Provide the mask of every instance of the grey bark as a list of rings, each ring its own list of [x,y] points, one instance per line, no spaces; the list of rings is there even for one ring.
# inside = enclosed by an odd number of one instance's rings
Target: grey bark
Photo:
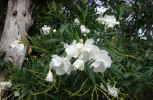
[[[18,65],[21,68],[22,65],[26,56],[28,47],[26,46],[24,46],[23,54],[22,55],[20,54],[19,56],[18,52],[11,50],[10,45],[11,44],[13,43],[13,40],[20,40],[21,36],[22,37],[26,39],[27,39],[26,34],[31,26],[32,26],[33,22],[32,15],[32,11],[34,7],[34,3],[33,0],[8,0],[8,4],[7,11],[6,19],[5,21],[4,28],[0,42],[0,52],[4,53],[4,61],[9,62],[9,61],[13,63],[14,65]],[[0,73],[0,82],[5,80],[1,80],[3,79],[3,76],[4,70],[3,73]],[[0,100],[2,99],[2,95],[5,93],[3,92],[1,93],[0,94]]]
[[[24,53],[22,55],[18,55],[18,54],[19,53],[10,51],[11,48],[9,46],[12,42],[13,44],[13,40],[20,40],[21,37],[24,37],[26,40],[26,34],[24,33],[27,33],[29,28],[30,28],[33,23],[32,15],[32,11],[34,7],[33,1],[31,0],[9,0],[8,3],[7,13],[5,23],[3,32],[2,37],[0,43],[0,52],[1,52],[5,54],[4,61],[9,61],[13,63],[15,65],[19,65],[21,67],[24,61],[24,59],[26,55],[27,49],[28,49],[26,45],[24,48]]]

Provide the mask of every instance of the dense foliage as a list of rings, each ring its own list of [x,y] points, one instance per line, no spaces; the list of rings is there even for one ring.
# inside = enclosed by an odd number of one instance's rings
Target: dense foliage
[[[5,76],[6,82],[11,80],[12,84],[12,88],[7,88],[4,90],[9,90],[9,95],[5,98],[8,99],[18,100],[16,99],[38,100],[44,98],[45,100],[56,99],[54,100],[61,99],[59,100],[70,99],[74,100],[95,99],[99,100],[104,99],[123,99],[121,100],[128,99],[132,100],[139,99],[137,100],[151,99],[153,95],[153,51],[152,46],[153,44],[151,34],[152,36],[152,25],[153,15],[151,12],[153,8],[151,5],[153,3],[150,1],[145,1],[137,0],[129,5],[124,1],[115,1],[117,2],[109,1],[104,1],[104,6],[110,8],[103,14],[96,14],[94,7],[95,7],[95,3],[90,3],[85,0],[81,0],[81,2],[73,2],[69,0],[68,5],[58,0],[55,2],[47,2],[47,8],[43,8],[41,11],[46,15],[36,16],[35,15],[36,21],[35,25],[36,29],[40,28],[40,31],[32,30],[29,32],[33,32],[32,36],[27,34],[28,38],[28,42],[23,39],[25,38],[21,38],[21,42],[28,46],[29,46],[28,56],[25,58],[25,62],[21,70],[18,70],[18,66],[15,66],[8,63],[7,64],[0,60],[0,70],[4,69],[4,67],[6,71]],[[82,71],[79,70],[70,72],[70,75],[65,74],[60,76],[56,74],[54,69],[50,69],[53,72],[54,80],[53,82],[46,82],[45,78],[46,78],[49,69],[49,65],[52,59],[52,55],[56,54],[60,56],[66,56],[65,49],[63,43],[71,44],[75,38],[78,43],[82,38],[84,41],[91,38],[93,38],[95,42],[94,45],[98,46],[100,49],[108,51],[112,61],[111,67],[102,73],[96,73],[90,70],[87,63],[85,63],[85,69]],[[114,15],[120,24],[113,27],[115,28],[110,28],[106,29],[105,25],[101,24],[96,21],[99,16],[104,16],[107,15]],[[114,96],[109,93],[107,85],[114,87],[118,89],[118,96]],[[50,33],[49,35],[45,35],[40,27],[46,24],[51,27]],[[85,25],[89,30],[90,28],[90,33],[85,36],[81,33],[80,26]],[[80,25],[74,24],[74,18],[78,18],[80,22]],[[19,97],[14,97],[14,91],[19,91]],[[56,29],[57,31],[53,33],[53,29]],[[104,88],[100,87],[103,83]],[[36,10],[40,10],[40,8],[36,8]],[[42,19],[41,16],[45,16]]]

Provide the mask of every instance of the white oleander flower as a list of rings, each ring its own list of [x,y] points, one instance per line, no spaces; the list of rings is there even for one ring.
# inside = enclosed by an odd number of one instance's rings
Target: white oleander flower
[[[113,26],[120,23],[118,22],[117,22],[115,17],[114,16],[106,15],[104,18],[102,17],[97,18],[98,23],[104,24],[108,27],[115,27]]]
[[[77,17],[74,21],[78,26],[80,23],[80,22]]]
[[[90,66],[91,69],[93,66],[93,71],[96,72],[104,72],[106,69],[111,67],[111,65],[112,61],[110,56],[108,56],[108,52],[104,50],[100,50],[99,56],[92,60],[95,60]]]
[[[86,27],[83,25],[81,25],[80,28],[81,29],[81,33],[86,33]]]
[[[105,24],[109,27],[115,27],[113,26],[120,23],[118,22],[116,22],[116,18],[113,16],[108,15],[106,16],[105,17]]]
[[[53,33],[56,33],[56,29],[55,30],[54,28]]]
[[[118,89],[114,87],[109,87],[111,86],[107,85],[108,91],[110,95],[117,97],[118,95]],[[101,82],[101,87],[104,89],[106,89],[103,85]]]
[[[68,57],[63,58],[62,56],[62,58],[56,55],[51,56],[53,57],[51,62],[50,63],[49,67],[54,68],[56,72],[57,75],[61,75],[66,74],[64,73],[71,74],[69,73],[73,70],[71,64],[71,63],[69,59],[69,57]]]
[[[9,45],[11,53],[12,52],[14,52],[14,54],[18,53],[16,54],[23,55],[24,49],[24,44],[19,44],[19,42],[15,41],[13,42]],[[15,53],[15,52],[16,52],[17,53]]]
[[[48,82],[53,82],[53,75],[50,69],[47,75],[46,80]]]
[[[47,25],[44,25],[44,27],[42,27],[42,29],[45,35],[49,35],[50,31],[50,27],[47,27]]]
[[[0,87],[11,87],[12,85],[12,83],[10,82],[0,82]]]
[[[14,93],[14,97],[19,97],[20,94],[19,91],[15,91]]]
[[[84,61],[79,59],[78,59],[73,63],[74,69],[74,70],[78,70],[78,69],[82,71],[83,69],[84,71]]]
[[[82,33],[83,33],[85,37],[87,33],[90,33],[90,29],[88,29],[84,26],[86,25],[82,25],[80,26],[81,32]]]
[[[66,73],[65,72],[62,65],[62,58],[56,55],[53,55],[52,57],[52,61],[50,63],[49,67],[54,68],[56,72],[57,75],[61,75]]]
[[[118,96],[118,89],[114,87],[110,87],[108,84],[107,86],[109,93],[110,94],[116,97]]]

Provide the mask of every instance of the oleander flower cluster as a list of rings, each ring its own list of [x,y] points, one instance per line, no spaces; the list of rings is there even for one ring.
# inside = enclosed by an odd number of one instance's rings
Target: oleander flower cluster
[[[80,22],[77,17],[75,20],[74,18],[74,22],[78,25],[80,24]]]
[[[51,28],[46,25],[43,26],[45,27],[42,27],[43,32],[45,35],[49,35],[50,31]]]
[[[110,15],[107,15],[104,17],[101,16],[97,18],[98,23],[103,24],[104,24],[108,27],[113,27],[117,24],[119,24],[119,22],[115,20],[117,19],[115,17]]]
[[[14,54],[23,55],[24,49],[24,44],[23,43],[19,43],[21,42],[17,40],[13,41],[12,43],[8,45],[10,52],[15,52],[17,53],[12,53],[12,55],[17,56]]]
[[[80,22],[78,18],[77,17],[74,21],[74,24],[75,22],[78,26],[79,24],[80,26],[81,33],[82,33],[85,37],[87,33],[90,33],[90,29],[86,28],[85,25],[80,25],[80,24]]]
[[[118,95],[118,89],[114,87],[110,87],[108,84],[107,87],[109,94],[114,96],[117,97]],[[106,89],[103,85],[101,82],[101,88]]]
[[[57,75],[69,74],[67,75],[69,75],[71,71],[81,70],[82,72],[84,69],[84,64],[87,62],[89,65],[89,69],[90,68],[95,72],[104,72],[106,69],[111,67],[111,65],[112,61],[110,56],[109,56],[107,51],[105,50],[100,50],[97,46],[93,44],[94,42],[94,40],[92,39],[87,39],[84,44],[82,38],[78,43],[75,39],[70,45],[66,43],[64,45],[65,50],[66,54],[66,57],[61,57],[57,55],[53,55],[49,66],[50,68],[54,68]],[[76,59],[72,65],[71,60],[71,59]],[[89,64],[90,62],[92,64]]]
[[[80,28],[81,32],[85,37],[87,33],[90,33],[90,29],[88,29],[84,26],[86,25],[81,25]]]
[[[4,90],[5,87],[11,87],[12,85],[12,83],[10,82],[0,82],[0,94],[2,90]]]
[[[20,94],[19,91],[15,91],[14,93],[14,97],[19,97]]]
[[[52,29],[48,26],[46,25],[45,24],[43,28],[42,26],[42,30],[44,34],[45,35],[49,35],[51,30],[52,33],[56,33],[57,30],[56,29],[50,30]]]

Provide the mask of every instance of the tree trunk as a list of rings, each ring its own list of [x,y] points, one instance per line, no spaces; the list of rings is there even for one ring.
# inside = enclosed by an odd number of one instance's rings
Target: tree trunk
[[[32,26],[33,22],[32,15],[32,11],[34,7],[34,3],[33,0],[8,0],[8,5],[6,18],[4,28],[1,39],[0,44],[0,52],[4,53],[4,61],[8,62],[9,61],[13,63],[14,65],[18,65],[20,69],[24,61],[25,57],[26,56],[28,47],[26,46],[24,46],[23,52],[22,56],[21,53],[19,56],[18,52],[14,52],[13,49],[12,51],[10,46],[14,41],[12,40],[20,40],[21,38],[22,37],[26,39],[27,39],[26,34],[31,26]],[[0,77],[0,82],[2,81],[2,77]],[[1,94],[0,96],[1,98]]]
[[[4,61],[9,61],[13,63],[15,65],[19,65],[21,67],[23,63],[24,59],[26,55],[27,49],[28,49],[27,46],[24,46],[24,51],[23,55],[14,54],[18,52],[11,52],[9,45],[13,43],[13,40],[20,40],[21,37],[24,37],[26,40],[26,34],[33,23],[32,16],[32,11],[34,7],[33,1],[31,0],[9,0],[8,3],[7,14],[6,18],[3,32],[2,37],[0,43],[0,52],[4,53],[5,54]]]

